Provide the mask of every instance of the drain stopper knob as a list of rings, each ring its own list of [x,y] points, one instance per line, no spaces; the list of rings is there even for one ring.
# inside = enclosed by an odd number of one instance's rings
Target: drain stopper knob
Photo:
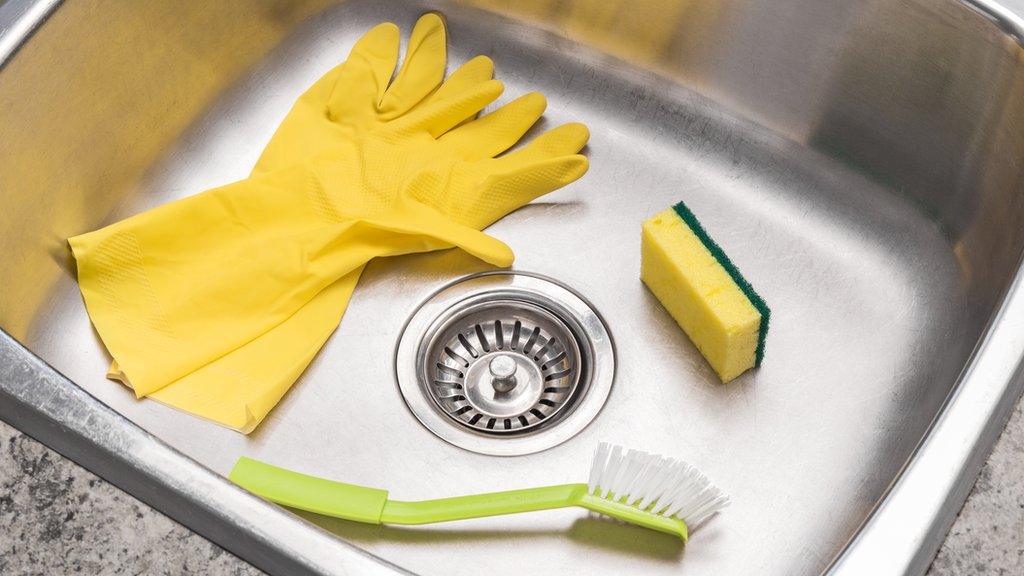
[[[515,374],[517,367],[517,362],[511,356],[505,355],[497,355],[490,360],[488,367],[492,378],[492,388],[497,392],[502,393],[511,391],[517,385]]]

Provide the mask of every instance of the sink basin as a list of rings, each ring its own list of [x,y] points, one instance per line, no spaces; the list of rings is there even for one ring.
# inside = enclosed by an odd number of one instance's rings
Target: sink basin
[[[587,0],[504,2],[199,2],[7,1],[0,9],[0,416],[265,570],[286,573],[544,574],[887,574],[923,573],[1021,389],[1024,352],[1024,54],[1021,21],[1010,9],[985,1],[654,0],[639,3]],[[197,191],[244,177],[300,90],[344,57],[354,40],[371,25],[389,19],[406,29],[427,9],[441,9],[449,22],[452,63],[490,54],[507,89],[504,101],[533,88],[548,95],[547,127],[575,119],[589,124],[591,170],[582,180],[505,218],[488,230],[515,249],[516,269],[556,279],[587,299],[604,320],[615,343],[615,377],[606,404],[589,425],[554,447],[524,456],[494,456],[463,450],[436,437],[409,412],[396,380],[394,353],[404,326],[419,304],[447,282],[488,268],[457,250],[375,262],[368,268],[342,324],[301,379],[256,433],[244,436],[133,395],[104,376],[109,360],[86,316],[64,239]],[[379,527],[293,514],[249,496],[221,479],[241,455],[314,474],[391,490],[392,497],[409,500],[583,480],[599,439],[685,458],[730,494],[734,505],[695,532],[686,548],[670,537],[564,510],[416,528]],[[773,309],[764,366],[724,386],[639,279],[639,222],[680,199],[687,202]]]

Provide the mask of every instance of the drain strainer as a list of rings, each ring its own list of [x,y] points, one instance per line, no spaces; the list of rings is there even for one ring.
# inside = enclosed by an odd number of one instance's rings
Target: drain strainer
[[[400,390],[412,412],[429,430],[450,443],[480,453],[504,455],[526,454],[549,448],[573,436],[589,423],[602,407],[610,391],[614,368],[613,346],[604,323],[588,303],[572,291],[548,278],[522,273],[494,272],[470,276],[442,288],[416,310],[403,332],[395,359]]]
[[[571,328],[543,308],[527,301],[485,299],[446,319],[436,332],[438,336],[428,343],[424,352],[429,381],[426,390],[443,412],[463,425],[484,433],[514,433],[530,429],[550,420],[574,398],[581,366],[580,350]]]

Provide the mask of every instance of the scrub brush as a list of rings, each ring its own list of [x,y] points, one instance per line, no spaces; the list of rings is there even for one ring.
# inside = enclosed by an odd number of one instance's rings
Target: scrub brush
[[[701,473],[685,462],[601,442],[597,448],[588,483],[568,484],[413,502],[389,500],[387,491],[337,482],[297,473],[244,457],[239,459],[229,476],[231,481],[259,496],[286,506],[319,514],[372,524],[425,524],[576,506],[633,524],[674,535],[686,542],[690,527],[697,526],[728,505],[729,499]]]

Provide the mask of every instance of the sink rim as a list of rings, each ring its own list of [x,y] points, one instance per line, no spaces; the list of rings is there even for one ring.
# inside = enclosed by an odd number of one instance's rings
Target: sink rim
[[[191,528],[268,571],[334,573],[339,569],[384,574],[409,573],[250,495],[126,419],[64,377],[0,329],[0,418]],[[832,574],[922,574],[963,501],[969,487],[1000,432],[1015,399],[1024,388],[1024,339],[1015,333],[1024,323],[1024,268],[1018,265],[1014,278],[984,336],[924,438],[891,487],[828,570]],[[61,0],[11,0],[0,8],[0,68],[29,36],[61,4]],[[1006,36],[1024,47],[1024,19],[991,0],[956,0],[983,15]]]

